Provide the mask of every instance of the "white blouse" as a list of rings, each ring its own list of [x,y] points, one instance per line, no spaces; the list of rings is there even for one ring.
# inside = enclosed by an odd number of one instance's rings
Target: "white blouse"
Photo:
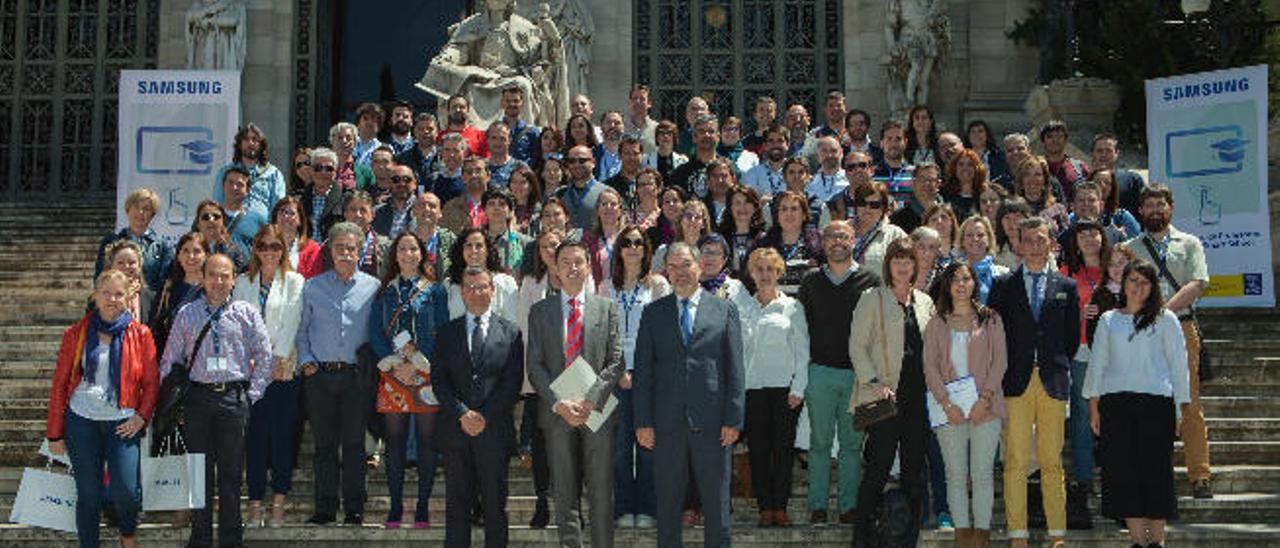
[[[809,344],[808,329],[803,306],[799,301],[782,293],[767,305],[762,306],[756,298],[746,290],[736,292],[729,297],[739,311],[743,341],[746,384],[748,390],[765,388],[788,387],[790,396],[803,397],[808,380]]]
[[[1155,321],[1137,334],[1134,330],[1134,317],[1119,310],[1108,311],[1100,317],[1082,392],[1084,399],[1090,399],[1111,393],[1130,392],[1172,397],[1177,404],[1190,402],[1190,385],[1186,346],[1180,323],[1174,313],[1164,308]]]

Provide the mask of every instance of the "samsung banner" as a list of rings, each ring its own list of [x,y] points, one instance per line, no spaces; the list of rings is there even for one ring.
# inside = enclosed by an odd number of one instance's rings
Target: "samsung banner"
[[[160,207],[151,227],[172,242],[190,230],[199,202],[211,197],[214,174],[232,157],[232,141],[239,123],[240,72],[236,71],[127,70],[120,73],[118,139],[117,227],[128,226],[124,205],[127,195],[139,187],[149,187],[159,195]]]
[[[1150,181],[1167,183],[1175,195],[1174,226],[1198,236],[1204,244],[1211,280],[1200,304],[1204,306],[1247,306],[1270,307],[1275,305],[1267,192],[1267,65],[1262,65],[1146,81],[1146,93]]]

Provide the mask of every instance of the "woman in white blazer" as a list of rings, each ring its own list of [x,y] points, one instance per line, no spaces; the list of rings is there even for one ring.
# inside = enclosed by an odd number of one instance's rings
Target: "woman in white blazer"
[[[273,528],[283,525],[286,497],[291,487],[294,463],[295,439],[300,381],[293,377],[296,357],[294,341],[301,317],[302,291],[306,280],[290,266],[287,243],[283,234],[276,225],[265,225],[254,238],[252,255],[247,272],[239,276],[233,289],[232,299],[248,302],[257,306],[266,324],[274,357],[272,380],[261,399],[252,405],[246,437],[246,471],[250,509],[248,523],[250,527],[263,527],[267,471],[271,469],[273,498],[270,524]]]

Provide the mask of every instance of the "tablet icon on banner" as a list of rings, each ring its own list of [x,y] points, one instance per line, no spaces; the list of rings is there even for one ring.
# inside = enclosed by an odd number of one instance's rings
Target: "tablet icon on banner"
[[[1244,138],[1244,129],[1236,125],[1226,125],[1177,131],[1166,134],[1165,143],[1166,172],[1170,178],[1188,178],[1201,176],[1236,173],[1243,171],[1250,141]]]
[[[210,128],[201,126],[143,126],[138,129],[136,135],[136,156],[137,172],[143,174],[165,175],[169,174],[182,175],[207,175],[211,173],[215,152],[219,147],[213,140],[213,132]]]

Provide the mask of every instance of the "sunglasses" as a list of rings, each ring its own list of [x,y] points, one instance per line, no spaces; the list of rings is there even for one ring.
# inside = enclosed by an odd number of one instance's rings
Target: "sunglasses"
[[[641,239],[626,238],[619,241],[618,243],[619,247],[623,249],[632,248],[642,248],[644,245],[644,241]]]
[[[881,209],[883,205],[883,201],[877,201],[855,200],[855,207],[865,207],[869,209],[873,209],[877,210]]]
[[[569,164],[584,164],[588,162],[592,161],[592,158],[575,158],[569,157],[571,158],[565,158],[565,162]]]
[[[867,169],[871,164],[867,162],[853,162],[847,164],[844,166],[846,170],[856,170]]]
[[[204,213],[199,216],[199,219],[203,221],[216,221],[222,219],[222,215],[218,213]]]
[[[413,182],[414,178],[410,176],[392,176],[389,180],[393,183],[406,183]]]
[[[318,166],[314,166],[312,171],[321,172],[333,172],[336,170],[334,166],[326,165],[322,165]]]
[[[295,162],[294,167],[297,168],[301,168],[312,165],[311,164],[311,163],[308,159],[307,161],[303,161]]]
[[[261,244],[256,247],[257,251],[262,252],[281,252],[284,248],[282,244],[276,243],[269,243],[267,244]]]

